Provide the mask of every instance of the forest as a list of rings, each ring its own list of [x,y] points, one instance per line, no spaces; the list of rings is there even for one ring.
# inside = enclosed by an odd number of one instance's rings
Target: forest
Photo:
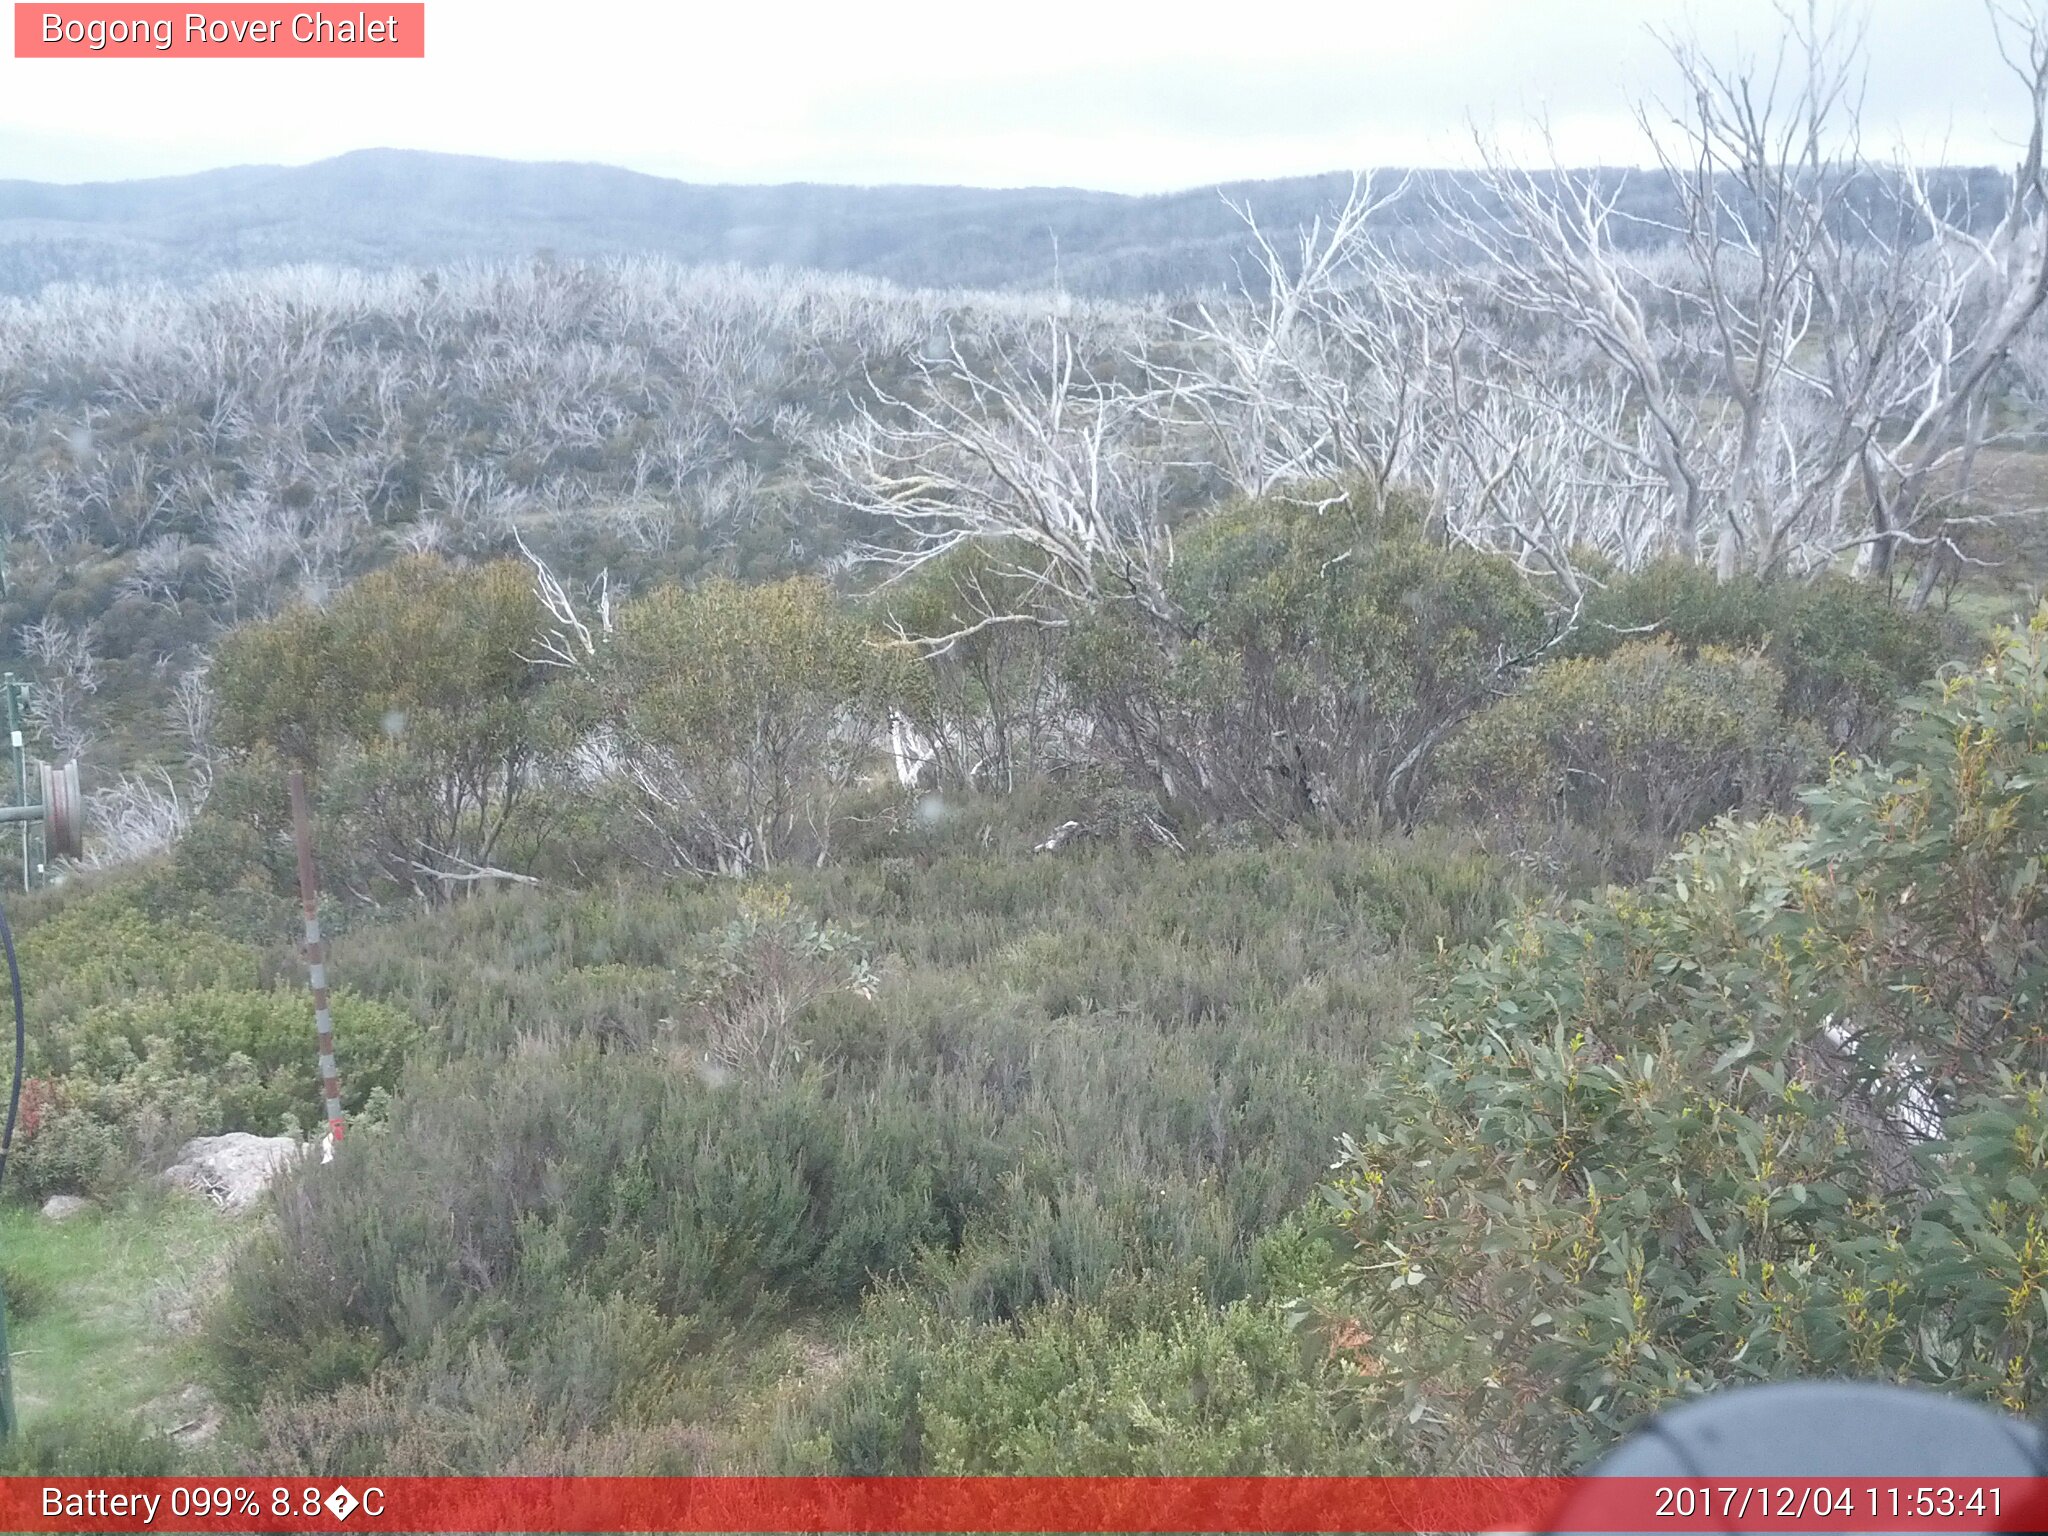
[[[0,1222],[20,1421],[5,1470],[56,1473],[1549,1473],[1575,1469],[1663,1407],[1740,1382],[1837,1374],[1918,1383],[2029,1415],[2048,1407],[2048,612],[2047,29],[1999,15],[2023,154],[2013,170],[1951,172],[1866,158],[1854,119],[1855,37],[1809,19],[1769,82],[1675,46],[1676,114],[1644,179],[1501,163],[1463,180],[1360,174],[1297,228],[1241,217],[1242,279],[1135,298],[562,255],[374,271],[305,266],[0,298],[0,618],[37,754],[84,765],[87,852],[9,906],[27,985],[30,1053]],[[347,1134],[325,1159],[286,782],[309,782]],[[164,1182],[191,1139],[241,1132],[308,1145],[248,1212],[226,1212]]]

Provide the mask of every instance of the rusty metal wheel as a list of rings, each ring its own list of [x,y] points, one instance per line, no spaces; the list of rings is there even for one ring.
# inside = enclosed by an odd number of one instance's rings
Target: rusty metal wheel
[[[38,764],[45,815],[45,836],[46,858],[53,861],[59,858],[75,859],[82,856],[85,808],[81,792],[77,761],[73,760],[57,770],[46,763]]]

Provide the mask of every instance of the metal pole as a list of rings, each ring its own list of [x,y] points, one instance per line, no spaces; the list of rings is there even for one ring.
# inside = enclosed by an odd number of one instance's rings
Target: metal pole
[[[0,911],[0,953],[4,953],[8,976],[8,990],[14,1018],[13,1062],[9,1085],[4,1125],[0,1125],[0,1176],[3,1176],[17,1127],[23,1083],[25,1079],[26,1032],[25,1009],[18,954],[4,911]],[[11,1364],[12,1356],[7,1330],[4,1287],[0,1287],[0,1439],[12,1439],[18,1429]]]
[[[4,1291],[0,1291],[0,1441],[12,1440],[17,1430],[17,1423],[11,1367],[11,1354],[8,1337]]]
[[[325,952],[318,915],[318,894],[304,774],[294,769],[289,778],[299,883],[304,919],[304,942],[315,1015],[319,1067],[322,1079],[329,1133],[335,1148],[342,1143],[345,1128],[340,1099],[325,962]]]
[[[12,758],[17,788],[14,802],[24,806],[27,802],[27,782],[20,686],[14,674],[10,672],[5,677]],[[30,852],[31,829],[24,820],[21,831],[23,891],[31,890],[33,883],[33,868]]]

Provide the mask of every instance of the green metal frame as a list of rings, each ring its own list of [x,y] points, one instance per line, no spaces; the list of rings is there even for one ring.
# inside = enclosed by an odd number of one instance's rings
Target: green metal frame
[[[8,727],[15,788],[14,805],[0,807],[0,823],[15,822],[20,825],[22,889],[26,891],[37,887],[48,858],[42,844],[41,824],[45,808],[30,801],[28,783],[28,762],[24,739],[24,705],[22,687],[16,675],[10,672],[4,675]]]
[[[4,1287],[0,1287],[0,1442],[11,1440],[17,1431],[17,1423],[12,1376],[11,1353],[8,1336]]]
[[[22,877],[24,890],[33,889],[37,868],[32,839],[37,835],[32,829],[40,823],[43,807],[29,805],[27,766],[23,729],[22,686],[12,672],[4,675],[10,745],[16,790],[14,806],[0,808],[0,820],[16,820],[21,828]],[[15,1404],[4,1284],[0,1286],[0,1442],[13,1440],[18,1428]]]
[[[16,809],[27,806],[27,762],[24,744],[21,687],[13,673],[6,673],[4,679],[16,792]],[[12,1440],[17,1429],[4,1285],[0,1285],[0,1441]],[[31,821],[24,819],[20,821],[21,835],[23,888],[32,888],[34,866],[31,854]]]
[[[3,676],[16,787],[16,806],[25,806],[27,802],[27,762],[24,748],[22,698],[19,682],[11,672]],[[16,1414],[4,1285],[0,1285],[0,1442],[12,1441],[18,1429]],[[21,821],[24,890],[28,888],[33,870],[30,852],[30,823]],[[4,537],[0,539],[0,596],[5,596],[7,591]]]

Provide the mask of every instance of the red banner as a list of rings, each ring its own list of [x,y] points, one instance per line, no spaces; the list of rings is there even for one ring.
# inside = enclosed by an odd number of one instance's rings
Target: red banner
[[[263,3],[226,3],[194,5],[25,3],[14,4],[14,53],[17,58],[423,58],[425,54],[425,3],[377,3],[361,8],[299,6]]]
[[[677,1478],[117,1479],[0,1479],[0,1528],[17,1532],[1073,1532],[1166,1533],[1599,1531],[1818,1532],[2044,1530],[2048,1479],[1752,1478],[1652,1479],[1300,1478],[794,1478]]]

